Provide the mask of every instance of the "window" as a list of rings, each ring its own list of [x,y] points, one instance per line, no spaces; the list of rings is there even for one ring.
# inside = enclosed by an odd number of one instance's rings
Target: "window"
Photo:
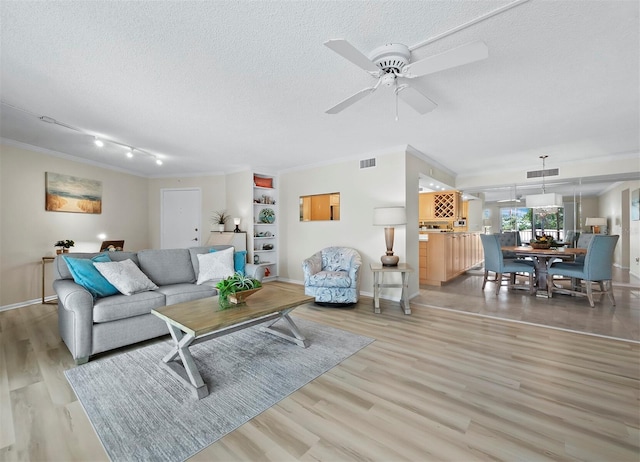
[[[560,208],[552,210],[534,209],[522,207],[506,207],[500,208],[501,226],[501,232],[508,231],[519,231],[520,233],[522,242],[528,242],[535,235],[539,235],[543,234],[550,235],[560,242],[563,238],[563,233],[564,209]]]

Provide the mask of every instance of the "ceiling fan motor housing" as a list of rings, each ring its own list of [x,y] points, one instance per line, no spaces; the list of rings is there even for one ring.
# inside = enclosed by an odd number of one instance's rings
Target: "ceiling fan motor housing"
[[[411,54],[407,46],[400,44],[391,43],[378,47],[371,52],[369,59],[385,73],[401,74],[402,70],[409,62]]]

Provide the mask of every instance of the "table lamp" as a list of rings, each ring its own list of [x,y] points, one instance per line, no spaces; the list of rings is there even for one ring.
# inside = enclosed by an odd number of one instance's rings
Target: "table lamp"
[[[234,233],[239,233],[242,231],[239,229],[239,225],[241,221],[241,218],[233,218],[233,221],[235,226]]]
[[[373,224],[379,226],[385,226],[385,230],[386,254],[381,257],[382,266],[397,266],[399,261],[399,257],[393,255],[394,230],[394,226],[406,224],[406,213],[404,207],[379,207],[374,209],[373,220]]]
[[[607,222],[606,218],[598,217],[590,217],[592,218],[587,217],[585,225],[587,226],[591,226],[592,227],[592,231],[595,235],[600,233],[600,226],[606,226]]]

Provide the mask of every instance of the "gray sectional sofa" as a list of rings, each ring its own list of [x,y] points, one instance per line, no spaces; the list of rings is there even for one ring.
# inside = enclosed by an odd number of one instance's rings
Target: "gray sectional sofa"
[[[59,332],[77,364],[86,363],[92,355],[167,334],[166,323],[151,313],[151,309],[217,295],[216,282],[206,282],[200,285],[196,284],[199,268],[197,254],[209,253],[210,249],[223,250],[231,246],[225,245],[206,247],[196,247],[188,249],[153,249],[136,252],[108,252],[111,261],[123,261],[130,258],[159,289],[127,295],[119,294],[96,299],[83,287],[75,283],[67,265],[61,255],[54,259],[54,277],[53,286],[58,298]],[[262,267],[248,263],[245,269],[246,274],[259,280],[263,278]],[[92,258],[100,253],[74,253],[65,255],[75,258]]]

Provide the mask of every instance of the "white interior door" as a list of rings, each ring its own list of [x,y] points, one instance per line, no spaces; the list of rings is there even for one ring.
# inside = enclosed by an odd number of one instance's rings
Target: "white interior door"
[[[161,248],[187,248],[201,245],[201,191],[198,187],[188,189],[161,189]]]

